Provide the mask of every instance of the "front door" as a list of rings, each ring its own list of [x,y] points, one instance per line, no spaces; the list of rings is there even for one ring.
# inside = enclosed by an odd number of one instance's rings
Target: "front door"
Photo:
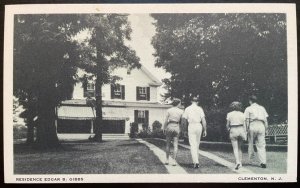
[[[103,120],[102,134],[103,133],[110,133],[121,134],[125,133],[125,120]]]

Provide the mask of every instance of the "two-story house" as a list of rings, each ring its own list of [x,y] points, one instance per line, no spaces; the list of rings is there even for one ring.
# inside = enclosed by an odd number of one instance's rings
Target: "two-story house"
[[[113,74],[123,78],[115,84],[107,84],[102,87],[103,111],[103,133],[117,133],[121,134],[130,132],[130,123],[135,122],[139,123],[139,129],[141,129],[143,124],[148,124],[151,130],[154,120],[163,123],[166,115],[166,111],[171,105],[165,105],[158,102],[158,88],[162,83],[149,72],[143,65],[140,69],[135,69],[128,71],[127,69],[121,68],[114,70]],[[56,121],[57,129],[57,133],[61,134],[66,133],[94,133],[95,110],[86,104],[86,95],[95,96],[95,84],[93,80],[91,80],[86,84],[79,83],[75,85],[72,99],[64,101],[57,108],[57,114],[58,120]]]

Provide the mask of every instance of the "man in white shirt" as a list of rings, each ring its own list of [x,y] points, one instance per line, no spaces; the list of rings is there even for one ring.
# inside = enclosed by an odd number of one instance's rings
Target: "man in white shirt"
[[[191,153],[194,166],[194,168],[199,168],[199,157],[198,159],[199,151],[199,147],[201,138],[202,130],[205,132],[203,132],[203,136],[204,138],[207,134],[206,129],[206,124],[205,115],[203,109],[199,106],[198,105],[198,101],[197,97],[193,97],[191,105],[185,109],[185,111],[182,117],[188,122],[188,133],[189,141],[191,149]]]
[[[262,168],[266,168],[266,150],[265,145],[266,147],[265,138],[265,134],[268,127],[268,121],[267,119],[268,115],[264,107],[256,103],[257,101],[257,97],[252,95],[249,99],[250,106],[246,108],[245,112],[244,113],[245,117],[245,121],[248,132],[249,130],[248,136],[249,134],[248,140],[249,144],[248,148],[249,160],[254,154],[253,143],[255,139],[256,141],[256,145],[258,158],[260,162],[260,164]]]

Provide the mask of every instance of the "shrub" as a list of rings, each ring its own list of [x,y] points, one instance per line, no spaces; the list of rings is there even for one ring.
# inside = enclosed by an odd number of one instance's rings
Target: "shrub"
[[[134,138],[137,137],[138,129],[138,123],[134,122],[133,121],[130,125],[130,136],[129,134],[130,138]]]
[[[143,123],[142,126],[143,131],[148,131],[149,129],[149,127],[147,123]]]
[[[153,131],[158,130],[162,130],[162,125],[159,121],[155,120],[157,121],[154,121],[152,125]]]
[[[136,135],[138,136],[136,137],[143,138],[147,138],[151,137],[151,133],[152,134],[150,130],[148,129],[144,129]]]
[[[212,141],[229,141],[229,137],[228,132],[226,129],[226,116],[228,112],[227,108],[212,108],[208,110],[206,114],[207,128],[207,137],[203,138],[203,140]]]
[[[13,127],[13,138],[16,139],[20,139],[27,138],[27,127],[25,126],[21,126],[17,125]]]
[[[151,136],[151,137],[156,138],[165,138],[165,135],[163,134],[162,125],[159,121],[154,121],[152,125],[153,129]]]

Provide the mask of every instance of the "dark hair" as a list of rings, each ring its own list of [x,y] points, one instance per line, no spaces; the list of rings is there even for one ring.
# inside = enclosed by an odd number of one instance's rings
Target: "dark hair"
[[[236,101],[232,102],[229,106],[229,110],[232,111],[241,111],[242,113],[242,103],[238,102],[239,101]]]
[[[174,98],[172,104],[173,106],[177,106],[180,102],[181,104],[181,100],[177,98]]]
[[[256,101],[257,103],[257,97],[255,95],[251,95],[249,98],[249,100],[255,103]]]

